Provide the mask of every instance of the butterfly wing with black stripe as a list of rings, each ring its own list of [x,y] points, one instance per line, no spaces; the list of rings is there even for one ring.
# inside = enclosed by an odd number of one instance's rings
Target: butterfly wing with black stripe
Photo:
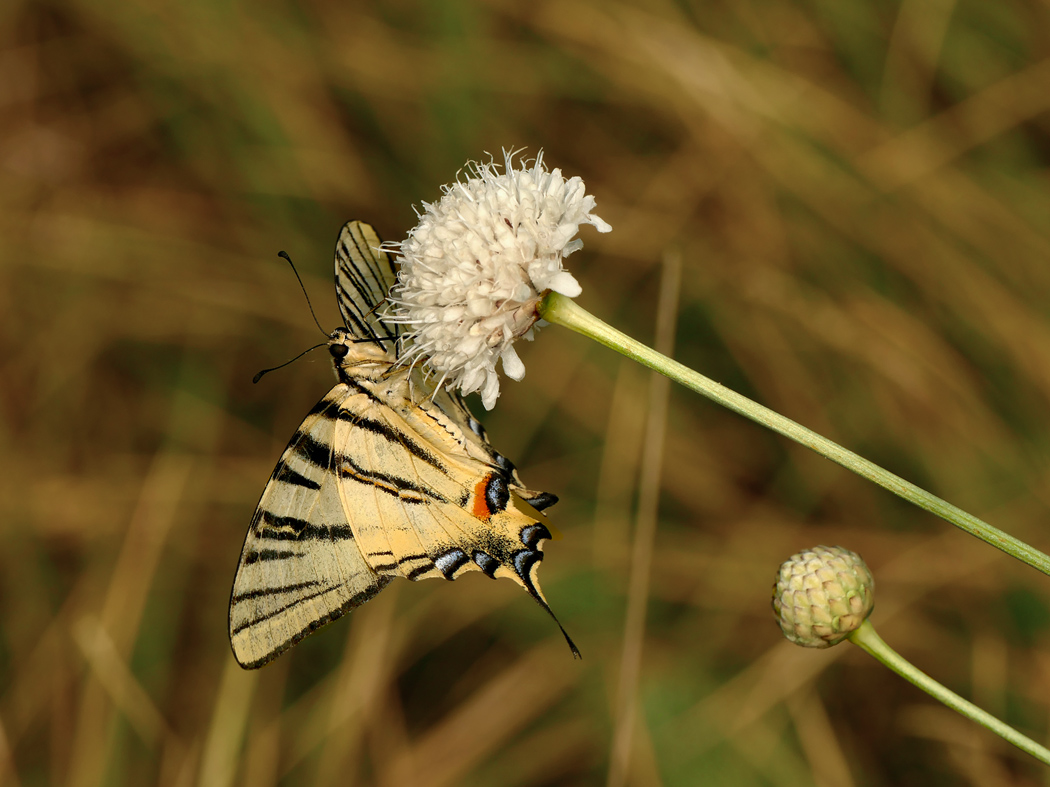
[[[542,556],[542,543],[552,536],[539,510],[557,502],[553,496],[524,489],[512,464],[493,449],[461,400],[462,412],[449,405],[454,417],[436,404],[437,398],[416,403],[411,400],[376,402],[343,411],[334,436],[340,458],[336,465],[340,478],[339,491],[361,551],[371,567],[379,576],[399,576],[414,580],[440,576],[451,581],[466,571],[478,570],[493,578],[507,576],[523,587],[557,622],[540,588],[537,573]],[[575,656],[580,654],[568,634],[564,634]],[[461,420],[475,425],[466,432],[460,425]]]
[[[382,305],[396,279],[396,271],[388,254],[381,250],[381,241],[373,228],[364,222],[352,221],[344,225],[337,240],[335,255],[335,282],[339,307],[345,324],[357,339],[372,339],[394,353],[394,342],[400,334],[400,325],[382,322],[376,314],[377,308]]]
[[[231,595],[228,630],[235,658],[243,666],[250,669],[266,663],[310,633],[376,595],[391,579],[373,572],[359,549],[340,497],[338,477],[333,473],[333,440],[339,412],[352,392],[344,385],[337,385],[313,408],[288,445],[265,488],[245,540]]]
[[[467,453],[478,460],[503,472],[516,493],[537,513],[557,503],[558,499],[555,495],[545,492],[532,491],[525,489],[514,465],[508,458],[496,451],[489,441],[487,434],[482,425],[472,414],[464,399],[460,394],[442,389],[433,397],[433,404],[454,423],[462,436],[461,440]]]

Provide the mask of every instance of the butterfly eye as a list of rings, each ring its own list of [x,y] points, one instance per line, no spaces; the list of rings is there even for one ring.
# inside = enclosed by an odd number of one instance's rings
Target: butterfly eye
[[[333,344],[329,345],[329,353],[337,360],[344,358],[347,354],[349,349],[347,345],[343,344]]]

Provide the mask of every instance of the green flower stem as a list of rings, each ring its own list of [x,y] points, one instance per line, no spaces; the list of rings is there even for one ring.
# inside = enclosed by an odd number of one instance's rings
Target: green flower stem
[[[789,419],[737,393],[634,340],[598,319],[568,298],[550,291],[538,305],[538,314],[546,321],[561,325],[591,338],[623,354],[716,402],[805,446],[911,502],[941,517],[954,525],[1050,576],[1050,557],[1038,550],[812,431]]]
[[[877,633],[869,620],[865,620],[860,627],[849,635],[849,640],[895,672],[945,705],[1002,737],[1010,743],[1050,766],[1050,750],[1030,739],[998,719],[946,688],[912,665],[886,644]]]

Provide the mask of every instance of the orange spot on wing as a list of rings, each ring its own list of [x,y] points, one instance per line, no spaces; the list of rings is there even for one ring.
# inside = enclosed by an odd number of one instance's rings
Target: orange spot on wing
[[[476,484],[474,491],[474,503],[472,512],[474,516],[484,521],[488,520],[492,514],[486,499],[486,490],[491,476],[487,475]]]

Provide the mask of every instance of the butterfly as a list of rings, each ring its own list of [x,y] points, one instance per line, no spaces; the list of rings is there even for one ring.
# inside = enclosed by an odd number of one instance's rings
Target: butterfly
[[[337,300],[345,325],[330,333],[327,344],[338,382],[311,410],[287,446],[262,493],[244,543],[231,594],[228,629],[234,656],[243,668],[261,667],[314,631],[372,598],[397,576],[415,580],[439,576],[449,580],[476,569],[492,578],[509,577],[520,585],[557,621],[536,579],[544,541],[552,537],[539,512],[558,501],[552,494],[525,489],[512,462],[492,448],[481,424],[472,415],[461,396],[442,389],[429,390],[416,369],[399,363],[400,326],[383,323],[376,315],[397,275],[372,226],[355,220],[343,226],[334,252]],[[558,622],[575,658],[580,652]]]

